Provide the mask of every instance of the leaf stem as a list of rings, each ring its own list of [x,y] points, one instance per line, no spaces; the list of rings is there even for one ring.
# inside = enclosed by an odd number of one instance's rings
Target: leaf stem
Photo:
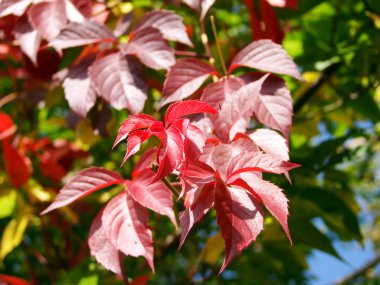
[[[211,50],[209,46],[208,36],[207,35],[204,22],[204,20],[203,18],[200,22],[201,34],[201,41],[203,45],[207,56],[209,60],[209,62],[213,67],[215,63],[215,60],[211,52]]]
[[[210,19],[214,36],[215,37],[215,41],[217,48],[219,59],[223,69],[224,74],[226,75],[228,74],[224,60],[221,50],[220,44],[217,33],[214,16],[210,16]]]
[[[178,199],[180,196],[180,192],[173,186],[171,184],[167,179],[165,176],[164,178],[162,178],[163,183],[177,196],[176,198]]]

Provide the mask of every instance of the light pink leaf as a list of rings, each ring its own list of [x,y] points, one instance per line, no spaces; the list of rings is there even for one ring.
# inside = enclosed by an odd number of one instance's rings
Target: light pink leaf
[[[18,41],[22,50],[30,59],[34,65],[37,65],[37,53],[40,46],[41,41],[41,37],[35,29],[30,24],[26,17],[20,18],[15,27],[14,33],[15,37]]]
[[[201,20],[203,20],[211,6],[215,3],[215,0],[201,0]]]
[[[105,230],[107,238],[115,248],[121,251],[126,255],[130,255],[135,257],[142,256],[146,259],[150,267],[154,272],[153,257],[152,233],[148,225],[148,213],[146,209],[137,202],[133,200],[127,192],[123,191],[108,203],[105,208],[101,219],[103,225],[106,225]]]
[[[292,125],[293,109],[292,99],[289,91],[282,80],[274,77],[269,77],[267,82],[265,82],[263,87],[260,92],[262,95],[256,97],[252,109],[257,119],[262,123],[274,129],[281,131],[286,138],[288,138],[290,129]]]
[[[189,232],[195,223],[197,223],[209,210],[213,206],[214,202],[215,183],[211,182],[196,189],[191,190],[186,194],[186,198],[185,202],[186,206],[186,210],[179,213],[181,228],[181,236],[179,248],[182,246]]]
[[[177,102],[175,103],[170,105],[166,112],[165,117],[165,126],[167,127],[172,123],[180,118],[181,118],[188,115],[200,113],[207,113],[214,114],[216,113],[215,109],[208,104],[207,103],[195,100],[187,100],[189,101]]]
[[[146,92],[147,87],[145,83],[142,79],[142,75],[139,64],[132,58],[123,56],[119,53],[114,53],[95,61],[89,69],[89,75],[98,93],[115,108],[119,110],[126,108],[132,113],[135,114],[141,112],[147,97]]]
[[[126,54],[134,55],[138,57],[142,63],[151,68],[159,70],[160,69],[167,69],[175,64],[175,58],[173,49],[171,48],[163,38],[161,34],[158,29],[152,28],[147,28],[142,30],[141,30],[134,33],[132,39],[126,44],[121,45],[121,49],[123,54],[128,55]]]
[[[118,173],[103,168],[97,167],[90,167],[90,168],[83,170],[78,173],[62,188],[52,204],[48,208],[44,210],[41,214],[45,214],[53,210],[70,204],[96,191],[114,184],[123,184],[123,179]]]
[[[82,117],[85,117],[88,112],[94,105],[96,101],[96,93],[90,79],[88,75],[88,70],[89,66],[93,63],[93,58],[89,58],[82,61],[76,65],[70,68],[69,72],[67,76],[63,82],[63,86],[65,94],[65,97],[68,102],[71,109],[76,113]]]
[[[233,154],[232,152],[232,148],[230,145],[226,144],[222,144],[216,146],[212,154],[212,165],[215,171],[216,171],[220,174],[223,179],[226,179],[227,174],[227,170],[228,164],[231,159]]]
[[[9,15],[22,16],[28,7],[33,1],[34,0],[3,0],[0,6],[0,18],[4,17]]]
[[[126,34],[133,20],[134,14],[133,12],[130,12],[121,16],[119,19],[114,30],[114,32],[115,36],[119,37]]]
[[[202,61],[196,59],[191,58],[180,60],[172,67],[168,73],[164,84],[163,93],[164,98],[160,104],[161,107],[169,103],[181,100],[189,96],[195,92],[210,75],[217,74],[217,72],[214,68]]]
[[[140,31],[145,29],[151,27],[158,29],[166,40],[175,41],[182,43],[189,46],[193,46],[191,41],[188,36],[186,32],[186,28],[182,22],[182,18],[174,13],[170,11],[162,10],[157,10],[152,12],[151,12],[144,15],[136,26],[135,31]]]
[[[126,139],[131,132],[136,130],[149,128],[151,126],[157,122],[157,120],[152,117],[153,116],[142,114],[138,114],[136,115],[132,115],[127,118],[121,125],[120,129],[119,129],[117,138],[116,139],[113,147],[114,147],[122,141]]]
[[[137,176],[135,176],[133,181],[126,180],[125,182],[126,188],[134,200],[141,204],[141,205],[169,218],[177,228],[177,223],[173,209],[172,192],[168,188],[161,180],[151,183],[152,179],[156,174],[153,170],[149,169],[142,170]]]
[[[264,214],[260,205],[247,191],[238,187],[227,187],[223,184],[221,182],[215,192],[215,206],[218,225],[220,226],[222,235],[225,242],[225,257],[220,273],[225,269],[235,256],[254,241],[263,228],[263,218]]]
[[[258,129],[252,132],[247,135],[266,153],[270,155],[283,161],[289,161],[289,148],[285,139],[281,135],[276,132],[272,130],[266,129]]]
[[[88,19],[91,18],[92,14],[92,4],[91,0],[67,0],[72,3],[76,8],[84,17]],[[67,16],[70,17],[70,15]]]
[[[80,23],[73,22],[68,24],[61,32],[56,38],[50,41],[49,45],[53,47],[58,50],[85,45],[101,42],[116,42],[117,40],[115,36],[112,33],[106,26],[94,21],[84,21]]]
[[[184,144],[186,157],[187,160],[192,160],[194,161],[198,159],[202,153],[205,145],[205,139],[201,130],[195,126],[191,124],[189,124],[187,128],[187,132],[185,138]]]
[[[88,242],[91,254],[102,265],[107,269],[113,272],[119,276],[123,276],[123,264],[121,264],[119,256],[121,254],[119,250],[114,246],[108,238],[106,234],[106,227],[109,225],[104,225],[102,221],[102,217],[104,213],[104,207],[97,215],[93,221],[89,233]]]
[[[252,43],[244,48],[236,55],[232,61],[229,70],[229,74],[237,67],[242,66],[253,68],[267,72],[271,72],[286,75],[288,75],[300,80],[304,80],[297,69],[296,65],[292,59],[288,54],[280,45],[276,44],[269,40],[260,40]]]
[[[247,188],[243,186],[255,196],[258,196],[263,204],[269,211],[279,222],[284,230],[290,242],[292,242],[288,227],[288,223],[287,221],[289,213],[288,210],[288,200],[284,194],[282,189],[275,185],[267,181],[251,176],[247,182],[249,186]],[[232,184],[241,186],[238,181]]]
[[[298,0],[266,0],[270,5],[278,7],[287,8],[291,8],[296,9],[298,6]]]
[[[67,20],[65,4],[64,0],[55,0],[52,2],[42,2],[34,5],[29,9],[28,13],[28,17],[31,24],[35,29],[49,41],[56,37],[65,26],[66,26]]]

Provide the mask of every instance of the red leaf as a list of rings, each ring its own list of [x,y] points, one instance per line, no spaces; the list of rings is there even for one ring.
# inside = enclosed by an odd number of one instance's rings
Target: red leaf
[[[291,8],[296,9],[298,6],[298,0],[265,0],[268,1],[270,5],[278,7],[287,8]]]
[[[177,224],[173,208],[172,193],[167,187],[161,180],[151,183],[152,179],[155,175],[154,171],[148,168],[142,171],[137,175],[135,176],[133,181],[126,180],[125,184],[127,188],[126,189],[134,200],[139,203],[143,206],[152,210],[162,215],[166,215],[177,228]]]
[[[113,146],[114,147],[127,138],[129,134],[133,131],[141,129],[145,129],[150,127],[158,121],[152,117],[152,116],[144,114],[138,114],[136,115],[132,115],[130,116],[122,123],[120,128],[118,132],[118,135]]]
[[[215,114],[216,110],[208,104],[207,103],[195,100],[190,100],[186,101],[180,102],[173,103],[175,104],[170,105],[166,112],[165,117],[165,126],[167,127],[176,120],[185,116],[198,113],[206,113]]]
[[[185,149],[186,159],[194,161],[198,159],[202,153],[205,145],[205,139],[201,130],[195,126],[191,124],[188,124],[187,131],[185,136],[184,145]]]
[[[196,189],[191,190],[186,194],[186,198],[185,202],[186,206],[186,210],[179,213],[181,228],[181,238],[179,248],[182,246],[189,232],[195,223],[196,224],[203,217],[214,204],[215,183],[211,182]]]
[[[86,21],[79,23],[73,22],[68,24],[61,32],[57,37],[50,41],[49,45],[59,50],[67,48],[81,46],[101,42],[115,42],[117,39],[112,33],[106,26],[94,21]]]
[[[106,228],[108,225],[103,223],[102,219],[103,217],[105,208],[103,208],[97,215],[92,224],[89,233],[88,242],[91,254],[91,255],[95,257],[97,261],[107,269],[111,271],[120,276],[124,275],[123,274],[123,265],[120,260],[120,251],[112,243],[108,237],[106,233]]]
[[[253,132],[249,134],[249,137],[266,153],[270,155],[283,161],[289,161],[289,148],[285,139],[281,135],[276,132],[272,130],[266,129],[258,129]]]
[[[180,60],[172,67],[168,73],[164,84],[163,95],[164,97],[160,104],[162,106],[172,102],[181,100],[189,96],[195,92],[209,76],[213,74],[217,74],[217,72],[214,68],[200,60],[190,58]]]
[[[32,172],[32,168],[31,163],[28,157],[27,157],[12,146],[8,139],[2,140],[3,150],[3,157],[6,171],[12,183],[15,187],[19,187],[23,185],[30,177]]]
[[[0,8],[0,18],[4,17],[9,15],[22,16],[28,7],[33,1],[34,0],[15,0],[11,1],[2,1]]]
[[[55,0],[52,2],[42,2],[34,5],[29,9],[28,13],[28,17],[31,24],[40,34],[48,40],[52,40],[54,38],[59,35],[60,31],[66,26],[67,20],[65,4],[64,0]]]
[[[19,41],[20,47],[25,54],[30,58],[34,65],[37,65],[37,53],[40,46],[41,41],[41,37],[35,29],[31,25],[26,17],[20,18],[15,27],[14,32],[15,38]]]
[[[230,73],[239,66],[243,66],[258,69],[267,72],[280,73],[278,74],[288,75],[300,80],[304,80],[297,69],[296,65],[292,59],[288,54],[280,45],[276,44],[269,40],[260,40],[252,43],[247,46],[243,49],[236,55],[232,61],[229,69],[229,73]]]
[[[132,39],[126,44],[121,45],[121,49],[124,55],[129,54],[134,55],[138,57],[142,63],[151,68],[159,70],[160,69],[167,69],[171,67],[175,62],[174,51],[167,43],[163,38],[161,34],[158,29],[152,28],[147,28],[139,31],[134,32]]]
[[[85,117],[89,110],[95,105],[96,99],[96,94],[94,88],[88,75],[88,67],[93,63],[93,58],[87,58],[71,68],[70,69],[68,74],[63,83],[63,87],[65,92],[65,97],[68,102],[71,109],[76,113],[82,117]]]
[[[121,251],[126,255],[130,255],[135,257],[144,256],[152,270],[154,271],[153,256],[152,233],[148,226],[148,213],[146,209],[137,202],[133,200],[127,192],[125,191],[116,196],[107,204],[101,218],[103,226],[104,224],[107,238],[115,248]]]
[[[133,58],[123,56],[119,53],[114,53],[95,61],[89,69],[89,75],[98,93],[115,108],[119,110],[125,108],[135,114],[141,112],[147,97],[146,92],[147,87],[142,78],[140,67]]]
[[[151,168],[152,164],[155,162],[156,158],[157,149],[156,147],[152,147],[144,152],[139,159],[139,160],[135,165],[133,169],[132,175],[132,179],[133,179],[142,171],[143,171],[148,168]]]
[[[14,134],[17,128],[16,125],[14,125],[13,121],[6,113],[0,112],[0,140],[3,140],[8,138]]]
[[[45,214],[53,210],[70,204],[96,191],[115,184],[121,184],[124,182],[122,177],[118,173],[103,168],[97,167],[90,167],[90,168],[83,170],[78,173],[62,188],[52,204],[46,209],[41,213],[41,215]]]
[[[269,211],[279,222],[284,230],[290,242],[292,242],[291,237],[289,232],[287,219],[289,214],[288,209],[288,200],[284,194],[282,189],[275,185],[267,181],[251,176],[247,182],[250,188],[248,189],[239,183],[239,179],[230,184],[238,185],[245,188],[251,192],[254,196],[258,196],[263,204]]]
[[[272,76],[265,81],[262,90],[259,92],[263,95],[256,96],[253,105],[253,111],[258,121],[274,129],[281,131],[286,138],[288,138],[290,129],[292,125],[293,107],[291,95],[283,80],[277,77]]]
[[[220,183],[215,192],[215,206],[218,225],[220,226],[222,235],[225,242],[225,257],[220,273],[224,270],[237,254],[247,247],[251,242],[256,240],[256,238],[263,228],[263,218],[264,214],[260,205],[250,194],[241,188],[233,187],[228,188],[224,185]]]
[[[126,160],[139,151],[142,143],[148,139],[153,135],[149,130],[142,130],[140,131],[138,130],[129,135],[127,142],[127,151],[125,155],[121,164],[121,167],[126,161]]]
[[[0,274],[0,284],[3,284],[4,281],[6,283],[3,285],[31,285],[31,283],[20,278],[14,276],[2,274]]]
[[[186,28],[182,22],[182,18],[174,13],[170,11],[160,10],[155,11],[151,12],[144,15],[136,26],[135,31],[140,31],[145,29],[151,27],[158,29],[166,40],[176,41],[184,44],[189,46],[193,46],[186,32]]]

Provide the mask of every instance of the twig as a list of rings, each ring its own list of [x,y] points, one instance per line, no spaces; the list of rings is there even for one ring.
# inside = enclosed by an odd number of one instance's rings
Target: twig
[[[201,41],[203,45],[207,56],[209,60],[209,63],[214,66],[215,62],[215,60],[211,52],[211,50],[209,46],[208,36],[207,35],[204,22],[204,20],[203,18],[200,22],[201,34]]]
[[[224,75],[227,75],[228,72],[227,71],[224,59],[222,53],[219,40],[218,37],[216,28],[214,16],[210,16],[210,19],[214,35],[215,41],[216,44],[219,57],[219,59],[223,69]]]
[[[208,56],[203,54],[195,53],[197,52],[187,51],[180,51],[176,50],[175,53],[175,55],[184,56],[195,57],[199,58],[208,59]]]
[[[170,182],[168,181],[166,177],[165,177],[163,178],[162,179],[163,182],[177,197],[176,196],[177,200],[180,196],[180,192],[176,188],[172,186]]]
[[[6,104],[17,98],[17,97],[16,93],[12,92],[14,93],[11,93],[7,95],[0,99],[0,108],[1,108]]]
[[[351,274],[343,278],[335,283],[337,285],[345,284],[352,281],[356,280],[359,277],[365,274],[372,268],[376,266],[380,261],[380,254],[374,257],[374,258],[357,270]]]

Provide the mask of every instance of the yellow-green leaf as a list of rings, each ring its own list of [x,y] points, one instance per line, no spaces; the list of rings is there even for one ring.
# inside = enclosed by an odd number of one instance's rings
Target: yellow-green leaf
[[[216,235],[209,237],[207,241],[206,242],[205,247],[201,254],[201,259],[205,262],[212,265],[216,263],[219,257],[220,256],[224,249],[224,241],[220,233],[217,233]]]
[[[0,218],[2,218],[10,216],[14,211],[15,206],[17,198],[17,193],[15,189],[1,189],[0,194]]]

